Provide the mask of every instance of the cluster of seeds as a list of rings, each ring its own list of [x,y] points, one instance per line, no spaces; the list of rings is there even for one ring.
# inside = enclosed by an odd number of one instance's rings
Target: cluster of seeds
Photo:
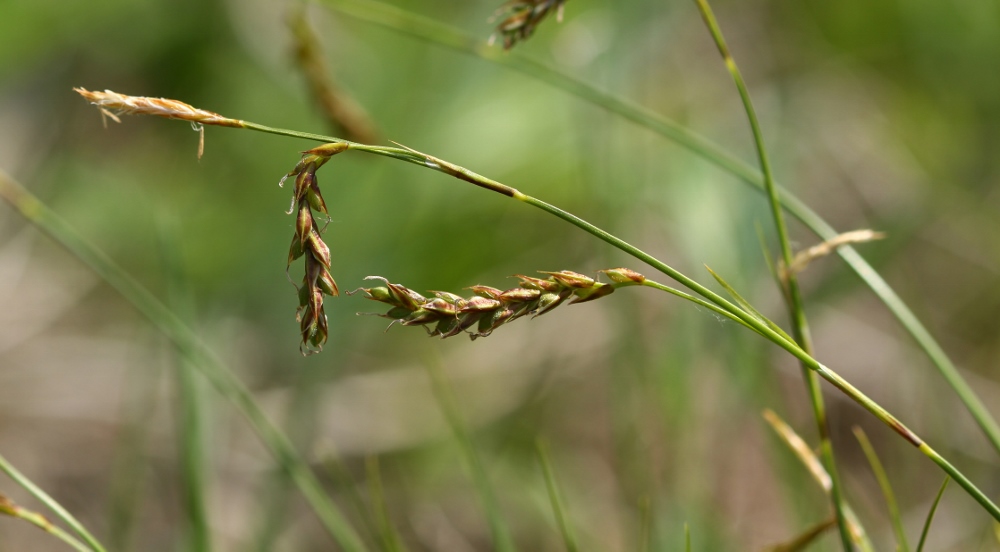
[[[509,50],[519,41],[529,38],[533,33],[537,25],[553,11],[557,11],[557,20],[561,21],[566,0],[510,0],[500,8],[493,18],[505,17],[497,26],[496,32],[490,39],[491,44],[498,34],[502,38],[504,49]]]
[[[339,296],[338,286],[330,274],[331,260],[330,249],[321,237],[322,230],[317,223],[314,211],[329,217],[328,210],[319,188],[316,171],[334,155],[348,149],[347,143],[331,143],[303,152],[302,158],[293,170],[282,179],[282,184],[288,177],[296,177],[292,206],[288,213],[296,212],[295,230],[288,256],[287,265],[304,256],[304,273],[302,285],[298,287],[299,304],[297,314],[302,339],[300,347],[304,355],[320,351],[328,338],[328,326],[323,304],[325,295]]]
[[[536,317],[551,311],[569,299],[569,304],[585,302],[606,296],[622,285],[639,285],[645,280],[643,276],[628,269],[619,268],[604,271],[615,284],[601,283],[590,277],[572,271],[542,272],[548,278],[538,278],[521,275],[514,276],[520,280],[519,286],[505,291],[492,287],[480,285],[469,287],[475,296],[466,298],[447,292],[435,291],[430,298],[378,276],[370,276],[366,279],[383,281],[384,286],[359,289],[367,298],[387,304],[392,307],[387,313],[378,315],[405,326],[424,326],[431,336],[451,337],[466,332],[473,339],[490,335],[495,329],[518,318],[529,315]]]

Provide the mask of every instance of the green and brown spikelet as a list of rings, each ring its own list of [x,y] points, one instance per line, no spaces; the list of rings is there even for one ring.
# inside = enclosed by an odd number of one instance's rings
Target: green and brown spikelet
[[[370,276],[365,279],[382,281],[384,286],[358,289],[368,298],[392,306],[388,312],[378,315],[405,326],[425,326],[431,336],[450,337],[467,332],[471,339],[488,336],[498,327],[524,316],[536,317],[551,311],[568,300],[570,304],[586,302],[611,294],[617,287],[640,284],[645,280],[643,276],[628,269],[612,269],[604,271],[615,283],[601,283],[592,278],[572,271],[542,272],[548,278],[539,278],[522,275],[515,275],[520,281],[519,286],[505,291],[489,286],[478,285],[468,288],[475,294],[468,299],[448,292],[436,291],[428,298],[399,284],[395,284],[379,276]]]
[[[561,21],[566,0],[510,0],[498,9],[493,18],[505,17],[496,27],[496,31],[490,38],[491,45],[498,35],[502,38],[504,50],[509,50],[519,41],[525,40],[531,36],[537,26],[554,10],[557,14],[557,20]]]
[[[304,257],[304,272],[302,285],[298,287],[299,305],[297,311],[297,319],[300,324],[301,339],[300,350],[306,355],[321,351],[328,338],[328,327],[324,307],[324,295],[339,296],[338,288],[330,273],[331,261],[330,249],[321,237],[322,230],[317,222],[314,211],[329,217],[328,209],[319,188],[316,171],[334,155],[348,149],[348,143],[335,142],[305,151],[295,168],[282,179],[281,184],[289,177],[295,177],[295,182],[292,206],[288,213],[296,215],[295,230],[287,260],[288,267],[298,258]]]

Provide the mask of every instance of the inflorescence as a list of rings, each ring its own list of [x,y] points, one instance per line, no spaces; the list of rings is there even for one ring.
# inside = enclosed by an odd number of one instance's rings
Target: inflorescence
[[[299,303],[297,314],[302,339],[300,347],[304,355],[320,351],[328,338],[328,324],[324,309],[324,295],[339,296],[338,286],[330,274],[331,260],[330,248],[321,238],[322,230],[317,223],[314,210],[329,218],[328,210],[319,188],[316,171],[334,155],[348,149],[348,143],[334,142],[303,152],[303,156],[294,169],[282,179],[281,184],[289,177],[295,177],[295,183],[292,208],[287,212],[296,214],[295,233],[289,250],[287,266],[300,257],[304,257],[305,268],[302,283],[298,288]]]
[[[465,333],[472,339],[489,336],[498,327],[524,316],[536,317],[551,311],[569,299],[569,304],[591,301],[611,294],[617,287],[643,284],[645,277],[629,269],[617,268],[602,271],[615,283],[603,283],[582,274],[570,271],[542,272],[548,278],[538,278],[522,275],[513,276],[520,280],[519,286],[505,291],[493,287],[478,285],[468,288],[475,294],[468,299],[449,292],[432,291],[433,297],[428,298],[402,285],[392,283],[380,276],[370,276],[365,279],[383,281],[383,286],[364,288],[349,293],[363,292],[367,298],[390,305],[391,309],[384,314],[377,314],[405,326],[424,326],[430,335],[446,338]]]

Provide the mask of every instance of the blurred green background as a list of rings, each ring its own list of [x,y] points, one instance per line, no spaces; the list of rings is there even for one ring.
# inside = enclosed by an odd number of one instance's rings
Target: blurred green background
[[[294,3],[274,0],[76,1],[0,0],[0,164],[179,312],[240,377],[311,461],[355,526],[365,526],[348,499],[353,488],[371,502],[372,458],[378,458],[388,515],[408,550],[491,551],[489,529],[458,447],[441,416],[424,364],[439,359],[520,551],[562,550],[534,447],[539,437],[547,444],[582,550],[636,551],[648,531],[652,550],[681,550],[687,522],[696,550],[760,550],[830,516],[824,495],[758,414],[771,407],[814,444],[815,432],[799,371],[787,355],[738,327],[653,290],[635,289],[504,327],[488,339],[428,340],[418,328],[385,328],[386,320],[354,315],[381,307],[354,295],[327,301],[331,339],[323,353],[304,359],[297,350],[296,295],[283,270],[294,219],[286,214],[292,190],[276,186],[311,142],[224,128],[206,128],[205,156],[197,160],[197,135],[187,123],[131,117],[102,129],[100,116],[71,87],[172,98],[231,117],[310,132],[330,133],[293,59],[287,16]],[[755,100],[779,179],[840,230],[872,228],[889,234],[862,250],[937,336],[993,412],[1000,412],[996,370],[1000,356],[1000,6],[994,2],[716,0],[714,7]],[[784,323],[784,308],[764,260],[755,225],[775,244],[764,197],[676,145],[520,73],[339,15],[319,2],[307,11],[336,84],[366,109],[381,136],[457,163],[576,213],[707,283],[704,263],[723,275],[762,311]],[[0,452],[64,504],[113,550],[191,550],[181,477],[179,362],[171,346],[109,287],[5,206],[0,209]],[[610,247],[546,214],[438,173],[352,151],[334,159],[318,173],[332,217],[325,235],[341,290],[358,288],[366,275],[380,275],[417,290],[460,290],[475,283],[511,288],[510,274],[563,269],[586,272],[623,265],[656,276]],[[571,0],[563,23],[547,20],[518,51],[679,121],[753,162],[752,142],[740,101],[692,2]],[[817,261],[802,278],[818,357],[919,431],[993,497],[1000,492],[999,461],[953,394],[885,309],[839,259]],[[206,495],[212,542],[217,550],[330,550],[334,545],[295,491],[282,484],[273,461],[231,406],[200,381],[200,420],[206,434]],[[834,441],[849,499],[880,549],[893,549],[891,529],[877,485],[849,429],[857,423],[867,430],[889,470],[912,543],[941,481],[940,472],[907,444],[826,385]],[[932,550],[998,550],[988,515],[954,487],[946,494],[929,539]],[[394,0],[390,3],[487,38],[497,1]],[[0,518],[0,550],[62,550],[63,545],[21,522]],[[793,223],[796,247],[813,246],[817,239]],[[6,481],[0,492],[35,508],[25,494]],[[837,549],[832,532],[813,549]],[[349,478],[327,469],[339,457]]]

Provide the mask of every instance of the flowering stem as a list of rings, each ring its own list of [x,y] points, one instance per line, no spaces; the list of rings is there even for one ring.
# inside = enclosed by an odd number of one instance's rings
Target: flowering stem
[[[449,162],[405,147],[398,148],[367,145],[332,137],[264,126],[249,122],[227,119],[226,126],[243,128],[287,136],[326,142],[339,142],[348,144],[348,148],[394,158],[438,171],[531,205],[566,221],[659,270],[720,308],[717,312],[732,319],[736,319],[798,358],[806,367],[815,372],[846,394],[930,458],[949,474],[999,522],[1000,508],[954,467],[891,414],[840,376],[819,362],[795,343],[769,327],[769,323],[747,312],[660,260],[577,216],[501,183]],[[0,186],[0,197],[4,190]]]

